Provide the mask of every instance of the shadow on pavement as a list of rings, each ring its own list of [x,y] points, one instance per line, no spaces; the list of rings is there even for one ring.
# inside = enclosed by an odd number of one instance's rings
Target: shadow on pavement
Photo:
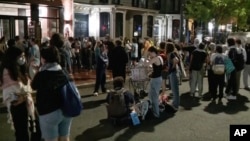
[[[196,107],[202,104],[200,104],[200,99],[196,97],[192,97],[188,91],[187,93],[185,93],[181,94],[180,99],[180,106],[181,106],[186,110],[192,110],[192,107]]]
[[[101,139],[112,137],[115,133],[127,127],[125,126],[113,126],[109,120],[107,119],[102,119],[99,124],[91,128],[89,128],[82,133],[81,135],[76,136],[75,140],[78,141],[97,141]]]
[[[226,105],[222,105],[224,104],[221,102],[217,102],[213,101],[208,104],[209,105],[205,107],[204,111],[205,111],[212,114],[217,114],[223,112],[225,112],[227,114],[236,114],[241,111],[247,111],[249,108],[244,104],[246,103],[250,102],[249,101],[247,97],[239,94],[237,96],[237,100],[229,101],[227,101]]]
[[[127,141],[129,140],[135,135],[142,132],[153,132],[155,131],[154,127],[159,124],[174,116],[174,113],[170,113],[164,112],[160,115],[162,116],[158,119],[149,119],[144,121],[138,126],[131,126],[130,128],[126,129],[124,133],[119,135],[120,136],[116,137],[115,141]]]
[[[210,101],[212,98],[210,93],[208,92],[207,92],[204,94],[203,95],[202,101]]]
[[[129,126],[125,125],[115,126],[107,119],[102,119],[99,124],[91,128],[89,128],[82,133],[82,134],[77,136],[75,139],[77,141],[85,141],[83,140],[92,141],[97,141],[102,139],[107,138],[114,136],[114,134],[125,128],[127,128],[124,132],[115,139],[115,141],[127,141],[131,139],[135,134],[142,132],[154,132],[154,126],[174,116],[174,114],[172,114],[164,112],[159,119],[148,119],[144,121],[142,121],[140,125],[136,126]]]
[[[101,99],[103,100],[89,101],[83,102],[83,107],[84,109],[88,109],[95,108],[100,106],[104,103],[106,103],[106,99]]]

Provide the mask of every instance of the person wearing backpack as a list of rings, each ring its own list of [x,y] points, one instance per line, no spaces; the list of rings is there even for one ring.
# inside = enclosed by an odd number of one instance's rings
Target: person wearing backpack
[[[238,92],[237,88],[236,79],[236,73],[239,69],[240,71],[240,65],[238,61],[240,59],[236,59],[240,56],[236,56],[238,55],[238,50],[236,46],[235,40],[233,38],[229,38],[227,41],[229,48],[228,52],[226,52],[226,54],[228,57],[232,62],[235,68],[236,69],[232,71],[229,75],[229,76],[225,92],[228,100],[236,100],[237,97],[236,96]]]
[[[225,58],[225,55],[222,54],[222,46],[217,46],[216,48],[216,52],[211,55],[210,61],[211,63],[212,69],[211,69],[213,73],[212,77],[213,83],[210,84],[213,84],[209,87],[211,87],[211,93],[213,101],[215,101],[217,97],[217,89],[219,86],[219,99],[220,103],[223,97],[223,92],[225,76],[225,66],[224,62]]]
[[[115,77],[113,83],[114,90],[111,90],[108,94],[106,98],[106,100],[108,104],[107,106],[108,118],[113,117],[113,118],[117,118],[128,117],[131,111],[131,107],[134,106],[135,102],[133,94],[129,91],[124,88],[124,80],[122,76],[117,76],[119,77]]]
[[[62,97],[60,91],[60,87],[64,86],[68,82],[68,78],[59,64],[60,56],[58,49],[54,46],[50,46],[49,48],[41,50],[41,61],[42,65],[39,71],[35,76],[31,84],[32,89],[36,91],[36,98],[37,108],[39,115],[39,121],[41,129],[42,137],[45,141],[56,141],[60,139],[60,141],[69,141],[70,130],[72,118],[64,115],[62,109]]]
[[[240,84],[241,77],[242,71],[244,68],[246,60],[247,59],[245,47],[244,49],[243,47],[240,39],[236,39],[236,45],[238,53],[237,56],[237,61],[238,67],[236,67],[236,83],[237,93],[239,92]]]
[[[199,97],[202,98],[203,86],[204,67],[204,65],[205,61],[206,63],[207,55],[204,49],[205,49],[205,45],[204,43],[200,43],[198,49],[194,50],[192,53],[190,63],[190,68],[189,66],[191,77],[191,88],[190,92],[192,96],[195,96],[195,93],[197,85],[198,85],[198,89]]]
[[[245,90],[246,90],[250,91],[250,84],[249,86],[248,82],[250,75],[250,45],[248,42],[245,46],[246,54],[246,61],[243,73],[243,81]]]

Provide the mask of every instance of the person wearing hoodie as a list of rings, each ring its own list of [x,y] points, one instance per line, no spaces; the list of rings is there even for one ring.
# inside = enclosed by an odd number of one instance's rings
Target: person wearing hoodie
[[[60,56],[57,47],[52,46],[48,48],[41,50],[41,61],[42,65],[38,72],[35,76],[31,84],[32,89],[36,90],[36,96],[37,108],[39,116],[40,125],[41,129],[42,137],[45,141],[58,141],[56,140],[65,141],[69,141],[70,127],[73,118],[64,116],[61,109],[61,105],[60,88],[67,83],[69,79],[65,72],[64,72],[59,64]]]

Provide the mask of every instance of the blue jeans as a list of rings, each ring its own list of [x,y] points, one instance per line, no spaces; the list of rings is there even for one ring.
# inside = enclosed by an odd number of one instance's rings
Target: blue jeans
[[[105,87],[106,81],[106,68],[104,67],[97,67],[96,70],[96,79],[95,88],[94,92],[98,92],[100,85],[103,92],[107,89]]]
[[[52,139],[54,139],[58,137],[69,136],[70,132],[71,125],[72,119],[71,117],[65,117],[60,109],[57,110],[52,112],[44,115],[40,115],[39,118],[40,126],[42,134],[43,139],[47,140]]]
[[[171,88],[173,95],[173,103],[172,103],[175,108],[178,108],[179,106],[179,102],[180,104],[179,99],[180,101],[179,94],[179,84],[177,74],[177,72],[172,72],[169,74],[170,80]]]
[[[150,83],[149,94],[149,98],[152,104],[152,107],[153,113],[155,117],[159,117],[160,116],[159,105],[159,94],[162,82],[162,77],[158,77],[156,78],[151,78]]]

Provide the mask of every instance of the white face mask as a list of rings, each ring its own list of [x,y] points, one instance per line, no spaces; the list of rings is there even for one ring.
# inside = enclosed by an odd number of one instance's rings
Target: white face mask
[[[20,57],[19,59],[18,57],[17,63],[20,65],[24,65],[26,61],[25,57]]]

